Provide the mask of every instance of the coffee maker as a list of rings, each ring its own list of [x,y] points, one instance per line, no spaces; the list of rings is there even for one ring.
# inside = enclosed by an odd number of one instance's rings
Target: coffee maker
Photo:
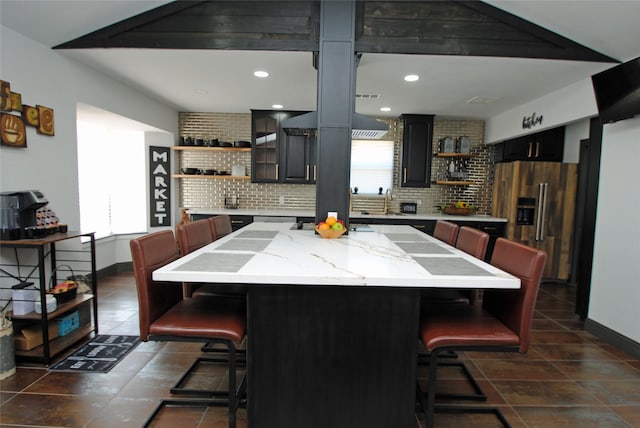
[[[26,228],[37,226],[36,210],[48,204],[48,201],[40,191],[32,190],[28,191],[2,192],[0,195],[0,228],[2,240],[14,240],[26,238]]]

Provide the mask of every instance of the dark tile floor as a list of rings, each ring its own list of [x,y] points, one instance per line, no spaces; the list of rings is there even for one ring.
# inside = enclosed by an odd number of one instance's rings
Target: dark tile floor
[[[640,427],[640,361],[601,341],[583,330],[581,321],[573,314],[574,289],[565,285],[544,284],[539,295],[534,322],[533,344],[528,355],[504,353],[484,354],[474,353],[460,354],[459,360],[464,361],[489,398],[476,406],[498,406],[513,427],[581,427]],[[0,427],[139,427],[155,407],[160,398],[170,396],[168,390],[200,353],[198,344],[143,343],[107,374],[52,372],[43,367],[19,366],[15,375],[0,382]],[[99,309],[100,333],[138,335],[137,300],[132,274],[119,274],[102,280],[99,286]],[[222,408],[191,408],[181,410],[171,409],[160,414],[155,427],[227,427],[226,411]],[[499,425],[493,416],[436,414],[435,427],[494,427]],[[443,368],[440,372],[439,388],[464,392],[471,392],[459,369]],[[224,385],[224,370],[218,367],[201,367],[214,375],[197,377]],[[238,411],[239,428],[246,426],[246,410]],[[416,427],[422,426],[422,414],[418,411]],[[423,383],[427,368],[420,367],[419,372]]]

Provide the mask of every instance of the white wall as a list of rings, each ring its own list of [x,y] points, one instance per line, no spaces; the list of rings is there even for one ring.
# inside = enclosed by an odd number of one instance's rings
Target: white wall
[[[590,123],[590,119],[585,119],[566,125],[565,130],[563,161],[565,163],[579,163],[580,147],[580,141],[589,138],[590,128],[589,130]]]
[[[640,260],[640,229],[638,225],[638,213],[640,213],[640,192],[638,188],[638,167],[640,163],[640,117],[604,125],[594,253],[590,303],[588,317],[593,320],[635,341],[640,343],[640,323],[638,319],[638,303],[640,299],[640,280],[638,274],[638,264]]]
[[[580,119],[597,116],[598,112],[591,80],[585,79],[508,111],[495,116],[486,121],[485,140],[488,144],[497,143],[512,138],[564,125]],[[531,115],[534,113],[538,116],[543,116],[543,123],[530,129],[523,129],[522,124],[523,118]]]
[[[54,109],[55,119],[55,136],[51,137],[37,134],[34,128],[27,127],[27,148],[0,147],[0,187],[1,191],[36,189],[42,191],[62,221],[73,230],[79,230],[79,214],[76,127],[76,107],[78,103],[85,103],[124,116],[166,132],[162,144],[173,145],[178,127],[178,111],[161,103],[94,70],[67,58],[61,53],[20,35],[4,26],[0,26],[0,79],[10,82],[12,91],[22,93],[22,103],[30,105],[40,104]],[[107,247],[105,242],[102,246],[108,257],[98,257],[98,268],[110,265],[111,260],[127,259],[128,255],[116,255],[116,247]],[[114,174],[123,173],[114,165]]]

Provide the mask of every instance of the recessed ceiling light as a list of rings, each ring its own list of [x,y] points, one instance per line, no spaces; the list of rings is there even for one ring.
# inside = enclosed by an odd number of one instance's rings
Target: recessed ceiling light
[[[279,104],[273,104],[272,107],[274,109],[282,109],[283,107],[283,105]]]
[[[381,106],[380,111],[387,112],[391,111],[391,108],[389,107],[382,107]]]
[[[419,76],[414,74],[409,74],[404,77],[404,80],[408,82],[414,82],[418,80],[419,80]]]
[[[265,71],[259,70],[254,72],[254,76],[258,77],[259,78],[265,78],[269,76],[269,73]]]

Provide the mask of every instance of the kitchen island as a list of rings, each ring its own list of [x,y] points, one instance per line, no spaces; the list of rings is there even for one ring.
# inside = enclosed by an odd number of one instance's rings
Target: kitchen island
[[[376,225],[360,229],[338,239],[322,239],[311,230],[298,230],[293,223],[254,223],[153,272],[154,279],[165,281],[247,283],[248,319],[248,410],[249,426],[262,428],[291,426],[333,428],[360,426],[375,427],[415,427],[414,413],[420,290],[426,287],[469,288],[519,288],[518,279],[410,227]]]
[[[485,261],[490,261],[496,239],[503,236],[507,225],[507,219],[483,215],[450,215],[442,213],[430,214],[391,214],[350,212],[350,226],[366,224],[389,225],[408,225],[429,235],[433,235],[437,220],[445,220],[456,223],[460,226],[466,226],[476,228],[489,234],[490,238],[486,254]],[[282,222],[297,222],[314,223],[315,212],[311,210],[265,209],[253,209],[193,208],[188,210],[193,221],[217,215],[225,214],[230,216],[234,231],[255,221]]]

